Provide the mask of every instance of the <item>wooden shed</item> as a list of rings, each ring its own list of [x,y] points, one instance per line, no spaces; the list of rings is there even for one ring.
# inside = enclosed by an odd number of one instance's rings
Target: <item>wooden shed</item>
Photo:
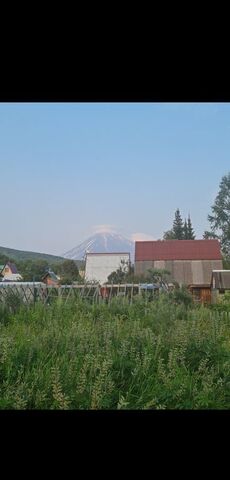
[[[211,288],[210,284],[204,284],[198,285],[200,284],[196,284],[194,285],[189,285],[188,289],[192,295],[193,299],[196,303],[209,304],[211,303]]]
[[[211,283],[212,301],[213,303],[217,302],[220,298],[221,295],[228,291],[230,291],[230,270],[213,270],[211,278]]]
[[[169,240],[147,241],[139,241],[135,242],[135,275],[146,275],[151,268],[162,269],[167,269],[170,273],[168,281],[175,281],[182,285],[198,285],[198,286],[210,284],[211,275],[213,270],[222,269],[223,267],[219,241],[217,240]]]
[[[60,279],[53,271],[49,270],[42,278],[42,283],[43,281],[46,285],[53,286],[58,286],[59,284]]]

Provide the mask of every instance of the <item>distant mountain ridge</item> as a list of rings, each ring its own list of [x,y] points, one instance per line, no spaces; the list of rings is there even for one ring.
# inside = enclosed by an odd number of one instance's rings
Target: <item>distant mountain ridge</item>
[[[50,254],[18,250],[0,246],[0,255],[3,255],[15,261],[35,260],[45,260],[50,263],[59,263],[66,259],[75,260],[79,268],[81,267],[86,253],[124,253],[129,252],[132,263],[134,260],[134,250],[135,246],[134,242],[117,233],[104,232],[100,232],[88,238],[77,246],[67,252],[61,256],[52,255]]]
[[[62,257],[74,260],[83,260],[86,253],[123,253],[130,252],[131,261],[133,262],[134,258],[134,242],[126,238],[121,235],[116,233],[100,232],[90,237],[77,246],[65,253]]]
[[[31,260],[46,260],[49,262],[54,263],[58,263],[64,260],[64,258],[60,256],[57,256],[49,254],[35,252],[25,251],[18,250],[0,246],[0,255],[4,255],[16,261]]]

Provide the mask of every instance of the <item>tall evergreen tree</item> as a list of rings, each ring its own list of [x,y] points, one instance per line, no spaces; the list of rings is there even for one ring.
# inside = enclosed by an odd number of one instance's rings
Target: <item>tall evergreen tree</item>
[[[185,218],[183,230],[184,230],[184,239],[187,240],[188,238],[188,227],[186,219]]]
[[[223,253],[229,258],[230,256],[230,171],[228,174],[222,177],[219,188],[219,191],[213,206],[211,207],[212,215],[208,215],[208,219],[210,223],[212,233],[216,234],[220,240]]]
[[[193,240],[195,239],[195,235],[192,225],[190,217],[190,214],[188,217],[187,232],[187,239]]]
[[[183,222],[180,213],[179,208],[178,208],[175,213],[175,218],[173,224],[173,230],[174,238],[180,240],[184,238],[184,233]]]

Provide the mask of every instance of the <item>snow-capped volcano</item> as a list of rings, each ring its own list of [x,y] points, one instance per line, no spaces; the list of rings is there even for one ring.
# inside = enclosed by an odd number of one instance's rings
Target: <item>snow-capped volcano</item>
[[[86,253],[115,253],[113,252],[122,253],[130,252],[131,262],[134,258],[134,242],[126,238],[119,234],[106,232],[101,232],[94,235],[90,237],[80,244],[64,254],[62,257],[75,260],[83,260]]]

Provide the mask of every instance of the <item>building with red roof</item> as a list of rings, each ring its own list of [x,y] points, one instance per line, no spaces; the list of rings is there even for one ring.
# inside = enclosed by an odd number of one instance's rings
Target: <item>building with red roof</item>
[[[214,239],[206,240],[169,240],[147,241],[139,241],[135,242],[135,275],[146,275],[149,268],[165,269],[170,272],[169,281],[175,281],[180,284],[191,285],[195,285],[210,284],[211,280],[212,270],[223,269],[222,259],[219,241]]]

